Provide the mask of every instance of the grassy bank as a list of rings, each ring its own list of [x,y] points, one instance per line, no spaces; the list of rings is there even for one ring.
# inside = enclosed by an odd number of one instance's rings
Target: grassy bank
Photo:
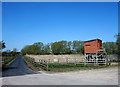
[[[37,70],[35,69],[39,70],[40,68],[40,64],[30,61],[28,58],[24,57],[23,57],[26,62],[27,62],[28,66],[30,66],[32,69]],[[28,63],[29,63],[29,64],[28,65]]]
[[[17,58],[15,56],[11,58],[7,61],[2,64],[2,70],[4,70]]]
[[[8,65],[12,63],[16,58],[15,56],[14,58],[7,62],[6,65]]]

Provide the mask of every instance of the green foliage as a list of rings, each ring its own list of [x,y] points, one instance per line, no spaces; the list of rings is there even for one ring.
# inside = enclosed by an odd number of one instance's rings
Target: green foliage
[[[67,41],[60,41],[58,42],[52,43],[51,47],[53,55],[54,54],[66,54],[69,49],[67,46]]]
[[[118,47],[117,51],[119,58],[120,56],[120,33],[119,33],[116,35],[115,36],[117,39],[116,43]]]
[[[103,49],[104,47],[108,55],[109,54],[117,54],[118,53],[117,48],[117,44],[114,42],[104,42],[103,45]]]
[[[17,52],[17,48],[15,48],[14,47],[13,52]]]
[[[83,65],[85,64],[73,64],[75,63],[71,64],[65,64],[53,63],[54,64],[50,63],[48,64],[49,68],[64,68],[77,67],[87,67],[85,66]]]
[[[7,66],[8,65],[15,59],[17,58],[15,57],[13,58],[9,61],[6,62]]]
[[[68,41],[70,42],[64,41],[60,41],[58,42],[52,43],[51,47],[53,55],[54,54],[66,54],[79,53],[83,54],[84,52],[84,42],[82,41],[72,41],[74,42]]]
[[[11,51],[7,52],[9,51],[4,51],[3,53],[2,51],[2,56],[16,56],[20,54],[20,52],[15,52]]]
[[[50,63],[52,64],[48,64],[48,69],[52,72],[63,72],[70,71],[81,70],[85,70],[96,69],[105,68],[109,66],[100,66],[86,65],[86,66],[83,64],[73,64],[75,63],[71,64],[64,64],[54,63]]]
[[[22,55],[29,54],[42,55],[49,52],[50,51],[49,48],[49,44],[48,44],[44,46],[45,45],[41,42],[37,42],[39,43],[35,43],[32,45],[28,45],[24,47],[21,51]]]
[[[44,54],[50,54],[50,44],[48,42],[48,44],[44,46]]]
[[[61,54],[59,55],[64,54],[84,54],[84,43],[83,41],[79,41],[76,40],[72,41],[67,41],[69,42],[65,41],[60,41],[52,43],[44,44],[41,42],[33,43],[35,44],[25,46],[21,51],[22,55],[29,54],[40,55],[53,54],[57,55]],[[117,42],[105,42],[104,41],[103,46],[105,49],[108,55],[109,54],[116,54],[118,53],[118,49],[117,49],[118,47],[116,43]]]
[[[82,41],[75,41],[77,40],[73,41],[73,50],[77,53],[84,54],[84,42]]]
[[[0,41],[0,50],[6,48],[5,43],[4,41]]]
[[[40,68],[40,64],[36,62],[33,63],[33,62],[28,59],[29,58],[24,57],[24,61],[25,60],[32,65],[37,68]]]
[[[24,57],[25,60],[31,64],[33,63],[28,59],[29,58]]]

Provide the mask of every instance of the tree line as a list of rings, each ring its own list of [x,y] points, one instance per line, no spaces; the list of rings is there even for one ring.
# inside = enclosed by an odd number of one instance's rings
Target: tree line
[[[118,44],[117,46],[116,42],[105,42],[102,44],[104,46],[102,47],[106,49],[104,50],[108,53],[106,54],[118,54]]]
[[[7,50],[3,52],[2,53],[2,49],[6,48],[5,42],[4,41],[0,41],[0,54],[2,54],[2,56],[14,56],[20,54],[20,52],[17,52],[17,48],[13,48],[13,51]]]
[[[74,42],[70,41],[68,42],[66,41],[60,41],[52,43],[44,44],[41,42],[34,43],[33,45],[28,45],[24,47],[21,51],[21,52],[23,55],[28,54],[42,55],[47,54],[56,54],[54,55],[63,54],[68,54],[79,53],[83,54],[84,50],[84,45],[83,47],[84,43],[83,41],[72,41]]]
[[[16,51],[18,50],[15,48],[13,48],[12,52],[11,50],[7,50],[3,52],[2,51],[2,56],[15,56],[21,53]]]
[[[33,43],[35,44],[25,46],[21,51],[22,55],[28,54],[41,55],[47,55],[52,54],[57,55],[61,54],[59,55],[64,54],[84,54],[84,41],[79,41],[75,40],[73,41],[60,41],[52,43],[44,44],[41,42]],[[118,52],[117,48],[119,47],[117,46],[116,42],[104,42],[103,44],[103,48],[105,48],[108,55],[109,54],[117,54]]]

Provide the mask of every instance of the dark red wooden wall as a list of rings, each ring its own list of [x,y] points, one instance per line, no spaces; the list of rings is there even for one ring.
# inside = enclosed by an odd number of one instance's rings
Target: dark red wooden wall
[[[93,39],[95,40],[85,41],[84,44],[84,52],[87,53],[101,53],[103,51],[99,51],[97,50],[102,49],[102,40],[98,39]]]

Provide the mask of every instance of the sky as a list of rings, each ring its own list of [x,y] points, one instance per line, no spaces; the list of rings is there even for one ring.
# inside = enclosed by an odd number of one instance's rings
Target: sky
[[[13,48],[17,48],[19,52],[24,46],[34,44],[32,43],[38,42],[42,42],[45,44],[53,42],[58,41],[64,40],[69,41],[77,40],[84,41],[95,39],[100,39],[104,42],[115,42],[116,40],[117,39],[113,36],[118,33],[118,3],[116,2],[3,2],[2,5],[2,39],[6,44],[6,49],[3,50],[13,50]]]

